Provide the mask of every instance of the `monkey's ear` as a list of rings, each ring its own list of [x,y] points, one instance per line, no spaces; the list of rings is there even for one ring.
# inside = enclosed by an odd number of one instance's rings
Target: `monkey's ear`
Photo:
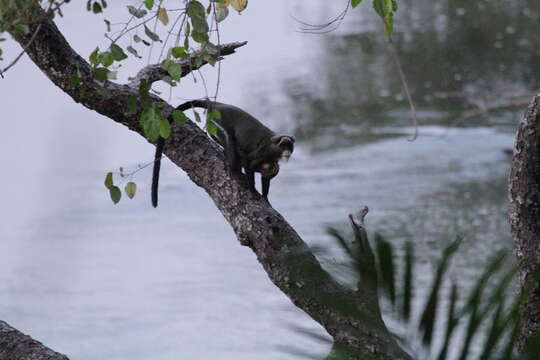
[[[291,135],[287,137],[289,137],[290,138],[292,143],[295,143],[295,137]]]

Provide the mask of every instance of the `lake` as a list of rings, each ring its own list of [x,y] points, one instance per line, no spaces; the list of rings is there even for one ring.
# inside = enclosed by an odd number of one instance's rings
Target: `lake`
[[[441,249],[459,235],[465,239],[451,273],[465,287],[472,283],[491,254],[512,247],[508,224],[506,188],[510,159],[505,151],[513,146],[515,128],[540,78],[538,37],[540,2],[521,0],[510,3],[487,1],[400,1],[394,43],[418,109],[419,137],[409,142],[414,130],[396,69],[378,19],[374,18],[369,2],[350,12],[339,29],[327,34],[304,34],[297,19],[321,24],[339,13],[344,4],[319,1],[252,1],[242,15],[231,14],[221,27],[222,41],[249,41],[248,45],[223,61],[219,100],[240,106],[279,132],[295,134],[298,143],[291,160],[272,183],[270,200],[310,246],[326,248],[322,261],[343,282],[351,281],[349,273],[337,264],[344,258],[326,232],[328,225],[345,229],[347,215],[369,205],[368,230],[380,232],[399,249],[408,239],[414,242],[417,254],[419,282],[428,286]],[[249,249],[240,245],[209,197],[168,161],[163,162],[159,208],[150,205],[150,167],[136,173],[138,193],[134,200],[124,199],[114,207],[103,184],[105,174],[121,166],[130,171],[153,160],[153,147],[138,135],[75,103],[58,90],[26,57],[0,81],[5,123],[0,162],[2,169],[0,215],[0,318],[73,359],[298,359],[291,349],[299,349],[322,359],[330,347],[303,334],[298,328],[325,334],[321,327],[299,310],[271,283]],[[103,18],[86,13],[82,4],[69,4],[58,25],[77,51],[87,58],[97,44],[105,48]],[[167,86],[156,87],[172,104],[206,95],[200,81],[185,78],[171,97]],[[122,1],[108,7],[106,17],[125,20],[127,14]],[[147,60],[122,66],[120,82],[136,72]],[[208,68],[203,73],[212,94],[215,87],[216,69]],[[2,43],[8,60],[20,50],[10,42]]]

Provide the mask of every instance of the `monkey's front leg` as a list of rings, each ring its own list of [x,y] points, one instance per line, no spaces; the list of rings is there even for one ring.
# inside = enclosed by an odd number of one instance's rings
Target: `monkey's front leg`
[[[267,200],[268,202],[268,196],[270,185],[270,178],[264,177],[261,176],[262,188],[262,192],[263,198]]]
[[[250,189],[255,190],[255,174],[254,170],[249,167],[249,163],[247,160],[246,163],[244,167],[244,171],[245,170],[248,182],[248,185]]]
[[[236,138],[232,135],[228,135],[226,139],[224,149],[226,160],[228,166],[229,174],[233,177],[238,178],[236,179],[242,180],[241,171],[242,166],[240,156],[237,150]]]

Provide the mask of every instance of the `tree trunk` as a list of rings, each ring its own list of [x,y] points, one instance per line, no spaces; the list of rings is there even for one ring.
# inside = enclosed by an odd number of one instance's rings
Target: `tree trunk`
[[[518,281],[519,290],[523,292],[540,268],[540,94],[537,94],[531,102],[518,128],[509,180],[510,216],[511,230],[519,268]],[[540,325],[540,292],[536,290],[531,293],[525,301],[522,310],[523,316],[518,348],[522,350],[528,340],[539,333]]]
[[[397,344],[387,329],[381,317],[378,301],[363,290],[354,291],[341,285],[324,270],[309,248],[284,218],[256,193],[228,173],[222,150],[197,126],[190,121],[182,125],[174,124],[170,138],[166,142],[164,153],[174,163],[185,171],[192,181],[206,191],[233,229],[240,243],[251,248],[271,280],[291,301],[324,327],[337,343],[355,353],[357,359],[411,359]],[[129,97],[138,96],[137,82],[125,85],[106,81],[103,86],[96,82],[88,63],[72,49],[53,22],[48,20],[43,20],[39,29],[37,23],[30,24],[30,34],[26,36],[10,33],[23,47],[30,43],[27,49],[28,55],[50,80],[76,101],[142,135],[143,131],[139,123],[141,107],[136,114],[131,114],[128,105]],[[153,100],[165,115],[170,113],[173,107],[154,95]],[[83,81],[76,85],[70,84],[69,78],[78,71]],[[142,71],[138,74],[145,78],[146,71]]]

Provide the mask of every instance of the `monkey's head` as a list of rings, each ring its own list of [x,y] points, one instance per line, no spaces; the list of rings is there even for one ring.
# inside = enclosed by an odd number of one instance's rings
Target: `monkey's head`
[[[271,179],[277,175],[279,171],[279,164],[276,162],[266,162],[261,164],[260,168],[258,169],[261,174],[262,177]]]
[[[277,136],[273,136],[271,140],[273,145],[277,146],[279,152],[279,156],[278,161],[287,162],[294,150],[294,144],[295,140],[294,136],[282,135]]]

